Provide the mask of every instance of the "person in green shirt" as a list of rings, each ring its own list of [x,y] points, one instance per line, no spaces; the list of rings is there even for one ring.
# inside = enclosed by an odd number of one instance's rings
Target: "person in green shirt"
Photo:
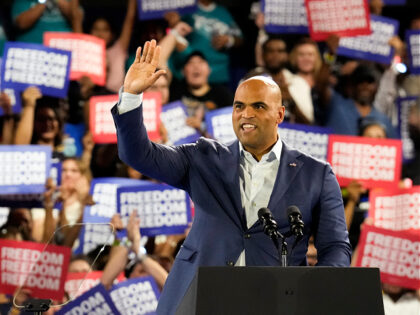
[[[72,32],[71,23],[71,0],[14,0],[13,3],[11,12],[13,21],[18,31],[16,38],[16,41],[43,44],[43,33],[48,31],[61,32]]]

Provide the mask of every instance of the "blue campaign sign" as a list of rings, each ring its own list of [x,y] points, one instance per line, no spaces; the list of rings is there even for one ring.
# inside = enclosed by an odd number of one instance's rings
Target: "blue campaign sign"
[[[409,116],[410,108],[416,104],[417,97],[406,97],[397,99],[398,113],[398,129],[399,135],[402,141],[403,161],[405,163],[411,161],[415,156],[415,152],[414,143],[410,137],[408,125],[409,125]]]
[[[19,194],[35,194],[44,192],[46,181],[49,175],[50,169],[52,151],[50,146],[34,145],[4,145],[0,147],[0,195]]]
[[[55,185],[57,186],[61,185],[62,166],[62,162],[57,158],[53,158],[51,161],[51,165],[49,177],[51,177],[53,180]]]
[[[405,5],[407,0],[382,0],[384,4],[385,5],[389,6],[396,5]]]
[[[98,178],[92,180],[91,185],[90,194],[91,194],[96,205],[90,206],[86,206],[83,215],[83,221],[86,225],[82,227],[79,237],[79,245],[75,252],[76,253],[86,253],[100,245],[104,244],[108,241],[113,241],[110,237],[111,230],[109,224],[88,224],[91,223],[109,223],[111,218],[117,211],[117,187],[124,186],[139,185],[139,180],[124,178]]]
[[[281,33],[308,34],[309,30],[308,27],[307,14],[304,0],[262,0],[262,11],[264,14],[265,30],[269,33]]]
[[[140,230],[142,235],[147,236],[152,236],[164,234],[168,235],[175,234],[183,234],[191,221],[191,213],[190,200],[186,191],[164,184],[158,184],[149,182],[140,186],[120,187],[117,190],[118,210],[124,223],[126,224],[130,215],[133,211],[137,211],[140,221]]]
[[[0,226],[1,226],[5,223],[6,223],[10,209],[7,207],[0,207]]]
[[[197,1],[195,0],[142,0],[138,0],[138,9],[140,21],[141,20],[160,19],[164,17],[165,13],[175,11],[182,15],[189,13],[193,13],[197,8]]]
[[[71,52],[48,47],[41,45],[16,42],[7,42],[4,49],[3,62],[1,68],[1,78],[3,87],[14,89],[21,92],[30,86],[38,86],[43,95],[47,95],[55,97],[66,97],[69,84],[69,80],[71,57]]]
[[[332,133],[332,130],[328,128],[304,125],[299,124],[281,123],[279,126],[279,132],[280,138],[285,142],[292,147],[321,160],[326,161],[327,159],[327,155],[329,135]]]
[[[91,314],[112,315],[118,315],[123,314],[118,311],[113,302],[109,294],[106,290],[103,285],[99,284],[80,296],[74,300],[65,305],[59,310],[54,314],[61,315],[87,315]]]
[[[370,14],[372,34],[371,35],[351,37],[346,37],[340,38],[337,54],[348,57],[373,61],[390,65],[394,54],[394,49],[388,44],[389,40],[394,36],[398,34],[399,22],[396,20]]]
[[[207,128],[207,132],[215,139],[221,142],[226,143],[236,139],[236,136],[233,129],[232,120],[232,106],[223,108],[207,112],[205,116],[205,120]]]
[[[109,294],[116,307],[121,314],[140,315],[151,315],[156,314],[157,305],[160,294],[155,280],[151,277],[138,277],[140,278],[135,278],[124,281],[117,284],[112,287]]]
[[[420,30],[413,30],[409,31],[406,31],[405,35],[406,39],[407,49],[409,57],[410,72],[413,74],[420,74]]]
[[[195,142],[200,136],[199,132],[195,129],[186,125],[187,111],[185,105],[181,101],[177,101],[168,104],[162,107],[160,118],[168,132],[169,140],[172,144],[177,145]]]
[[[12,108],[12,113],[16,114],[21,112],[22,104],[20,93],[19,93],[14,90],[9,88],[5,89],[3,89],[1,81],[1,73],[0,75],[0,92],[3,92],[7,94],[10,99]],[[0,116],[4,115],[4,112],[2,107],[0,107]],[[1,70],[2,58],[0,58],[0,72]]]

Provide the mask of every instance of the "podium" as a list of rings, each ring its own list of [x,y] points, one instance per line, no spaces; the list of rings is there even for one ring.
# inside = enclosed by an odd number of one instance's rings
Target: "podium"
[[[369,315],[384,314],[382,295],[378,268],[305,267],[200,267],[178,308],[176,314],[181,315],[265,315],[273,314],[288,315]]]

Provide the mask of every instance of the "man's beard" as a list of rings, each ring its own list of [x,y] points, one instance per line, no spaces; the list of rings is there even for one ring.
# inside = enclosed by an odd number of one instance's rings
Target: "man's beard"
[[[269,73],[273,74],[277,74],[278,73],[283,69],[284,69],[285,65],[284,63],[279,63],[281,64],[271,65],[266,65],[266,67],[265,67],[269,72]]]

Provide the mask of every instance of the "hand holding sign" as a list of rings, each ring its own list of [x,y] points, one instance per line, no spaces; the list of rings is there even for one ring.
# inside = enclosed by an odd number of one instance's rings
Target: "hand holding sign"
[[[156,45],[156,41],[152,40],[151,42],[147,41],[144,46],[144,50],[141,54],[141,47],[138,47],[136,54],[136,57],[133,63],[130,67],[126,75],[124,82],[124,91],[133,94],[139,94],[143,92],[155,83],[160,76],[166,73],[165,69],[155,72],[158,65],[160,53],[160,47]]]
[[[37,87],[33,86],[31,87],[29,87],[23,92],[22,97],[23,103],[25,107],[35,107],[36,103],[36,101],[42,97],[41,91]]]

